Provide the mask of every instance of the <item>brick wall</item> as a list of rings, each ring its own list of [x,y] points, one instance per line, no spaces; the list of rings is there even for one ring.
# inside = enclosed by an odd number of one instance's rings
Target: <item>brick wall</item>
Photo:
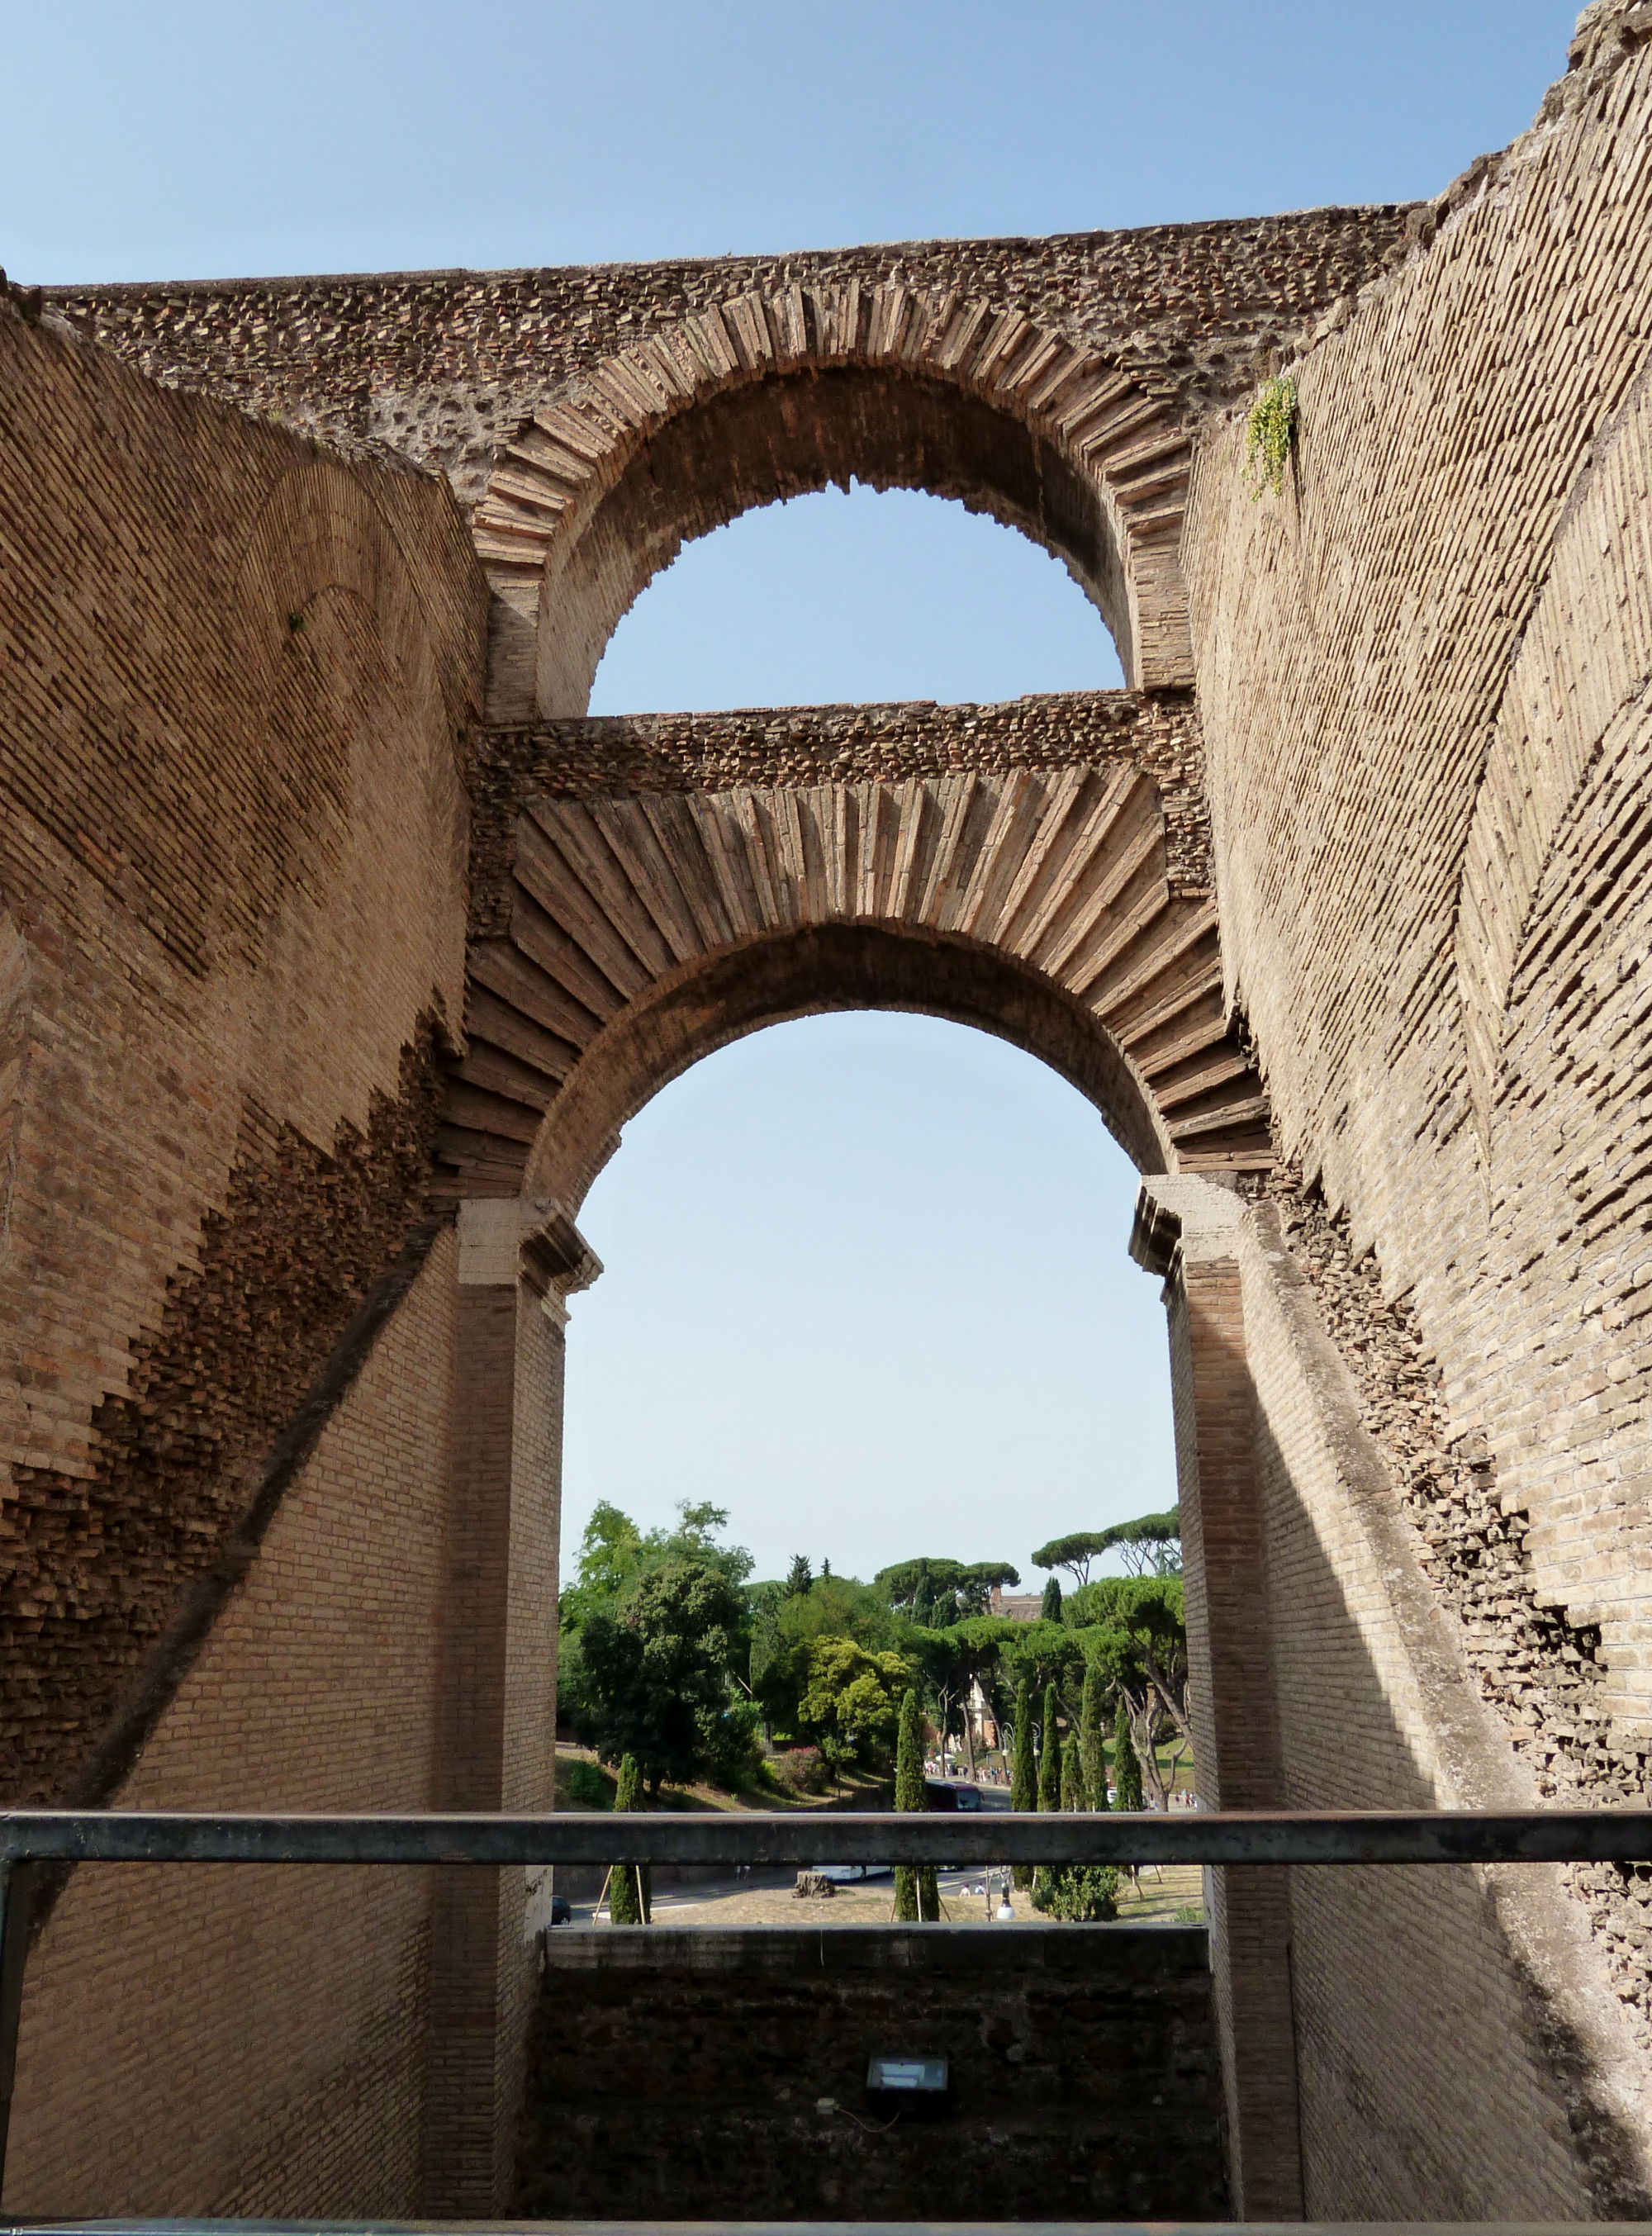
[[[445,471],[468,508],[496,598],[490,619],[488,705],[497,720],[582,714],[605,642],[641,589],[683,544],[747,509],[859,478],[878,488],[918,486],[990,511],[1060,555],[1106,618],[1133,683],[1179,686],[1190,674],[1187,605],[1175,552],[1188,473],[1189,420],[1214,393],[1233,393],[1278,343],[1399,253],[1404,213],[1393,207],[1037,242],[923,243],[789,257],[577,271],[54,293],[53,302],[101,340],[165,378],[287,415],[345,442],[382,441]]]
[[[596,1260],[521,1278],[523,1207],[510,1200],[465,1204],[459,1215],[458,1304],[455,1332],[454,1502],[447,1551],[449,1588],[443,1672],[442,1806],[460,1811],[544,1811],[553,1808],[564,1306],[568,1273],[587,1280]],[[523,1872],[456,1869],[436,1873],[436,1950],[425,2180],[427,2212],[473,2217],[510,2206],[533,1978],[532,1934]]]
[[[1266,1526],[1255,1447],[1256,1413],[1241,1278],[1234,1247],[1239,1206],[1227,1192],[1181,1184],[1181,1237],[1167,1285],[1189,1640],[1189,1688],[1201,1802],[1212,1809],[1262,1809],[1280,1806],[1282,1778],[1267,1611]],[[1214,2005],[1221,2051],[1229,2181],[1239,2218],[1277,2220],[1298,2218],[1303,2200],[1295,2043],[1290,1993],[1288,1889],[1277,1871],[1227,1868],[1206,1873],[1214,1962]],[[1160,1184],[1161,1196],[1175,1200],[1178,1183]]]
[[[69,1882],[29,1964],[5,2197],[7,2211],[37,2216],[219,2213],[415,2217],[422,2208],[431,1982],[431,1874],[421,1871],[118,1866],[82,1869]],[[123,1807],[412,1811],[438,1806],[440,1655],[448,1595],[448,1473],[455,1243],[446,1234],[282,1504],[245,1583],[221,1615],[118,1796]]]
[[[301,1401],[341,1371],[335,1352],[361,1314],[385,1310],[431,1239],[425,1203],[444,1034],[463,1007],[464,746],[477,695],[484,592],[447,492],[405,469],[347,469],[291,436],[160,389],[0,304],[0,386],[15,433],[0,455],[8,556],[0,596],[8,705],[0,838],[9,1179],[0,1274],[0,1792],[40,1799],[110,1792],[211,1611],[199,1606],[190,1638],[170,1634],[188,1597],[225,1587]]]
[[[1612,1998],[1602,1993],[1583,1916],[1557,1870],[1293,1871],[1288,1923],[1302,2112],[1305,2206],[1309,2217],[1621,2216],[1644,2210],[1648,2167],[1642,2076]],[[1241,1248],[1249,1350],[1257,1386],[1258,1461],[1265,1515],[1268,1627],[1286,1807],[1534,1807],[1540,1802],[1474,1681],[1458,1634],[1442,1621],[1384,1457],[1361,1418],[1345,1365],[1326,1338],[1312,1291],[1271,1207],[1247,1223]]]
[[[522,2209],[548,2218],[979,2220],[1223,2218],[1219,2094],[1203,1932],[1196,1928],[934,1927],[925,1929],[560,1930],[550,1936],[533,2029],[522,2175]],[[863,2094],[868,2059],[874,2054],[947,2055],[954,2095],[949,2114],[930,2125],[904,2120],[888,2131]]]
[[[1412,255],[1339,312],[1296,364],[1300,433],[1283,497],[1251,500],[1238,417],[1201,451],[1185,536],[1228,990],[1249,1016],[1282,1150],[1304,1181],[1281,1183],[1279,1264],[1297,1241],[1326,1350],[1313,1371],[1252,1356],[1265,1404],[1274,1628],[1288,1792],[1326,1806],[1450,1794],[1644,1800],[1649,1753],[1646,1593],[1648,1137],[1639,1056],[1649,912],[1640,821],[1649,771],[1646,357],[1652,53],[1622,7],[1593,9],[1572,69],[1532,132],[1418,216]],[[1317,2212],[1629,2212],[1645,2193],[1652,2108],[1642,1883],[1634,1872],[1511,1879],[1299,1880],[1293,1900],[1308,2206]],[[1348,1376],[1377,1488],[1327,1458],[1333,1367]],[[1424,2042],[1456,2044],[1459,2062],[1436,2070]]]
[[[443,1047],[462,1012],[466,748],[476,717],[486,595],[451,496],[403,465],[329,459],[292,433],[160,388],[2,301],[0,655],[8,690],[0,844],[0,1769],[4,1797],[185,1806],[427,1807],[435,1800],[454,1246],[427,1202]],[[417,1875],[109,1871],[69,1878],[30,1958],[6,2205],[29,2212],[418,2209],[430,1983],[430,1889]]]

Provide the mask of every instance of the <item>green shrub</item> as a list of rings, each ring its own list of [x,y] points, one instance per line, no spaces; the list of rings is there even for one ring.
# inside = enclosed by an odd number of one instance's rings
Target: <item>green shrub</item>
[[[612,1790],[609,1779],[598,1764],[579,1758],[569,1764],[567,1774],[567,1787],[574,1805],[582,1811],[610,1808]]]
[[[1289,377],[1272,379],[1261,388],[1247,421],[1245,472],[1251,483],[1254,502],[1266,490],[1275,496],[1282,494],[1287,467],[1294,450],[1299,417],[1298,391],[1295,380]]]
[[[1070,1866],[1058,1869],[1041,1867],[1034,1877],[1033,1901],[1035,1908],[1062,1922],[1080,1923],[1108,1922],[1116,1918],[1119,1872],[1112,1866]]]
[[[800,1746],[772,1756],[767,1766],[776,1785],[784,1792],[793,1796],[819,1794],[826,1791],[831,1780],[831,1767],[818,1746]]]

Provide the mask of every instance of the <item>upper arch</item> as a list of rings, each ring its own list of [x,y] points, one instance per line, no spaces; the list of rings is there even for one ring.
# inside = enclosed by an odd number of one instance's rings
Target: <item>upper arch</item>
[[[764,715],[570,720],[493,734],[481,773],[482,819],[475,831],[464,1054],[449,1083],[438,1153],[455,1195],[547,1195],[573,1209],[625,1119],[697,1056],[764,1024],[831,1008],[916,1009],[983,1027],[1039,1055],[1087,1095],[1142,1170],[1263,1169],[1272,1162],[1266,1095],[1224,998],[1219,929],[1208,883],[1195,720],[1188,703],[1122,694],[1079,694],[990,707],[791,709]]]
[[[753,507],[857,477],[880,488],[915,486],[990,512],[1060,556],[1102,612],[1135,687],[1182,686],[1191,681],[1191,647],[1178,548],[1192,452],[1176,404],[1128,371],[1016,311],[953,293],[852,283],[739,295],[659,331],[570,380],[539,406],[503,450],[474,520],[477,548],[497,595],[489,676],[490,714],[496,722],[582,714],[607,640],[641,589],[685,543]]]

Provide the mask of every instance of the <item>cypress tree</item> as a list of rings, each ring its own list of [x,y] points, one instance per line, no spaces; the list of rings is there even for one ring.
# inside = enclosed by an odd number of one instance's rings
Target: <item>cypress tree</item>
[[[1023,1680],[1017,1690],[1011,1776],[1011,1808],[1017,1812],[1031,1812],[1037,1809],[1037,1772],[1034,1750],[1030,1686]],[[1031,1871],[1027,1865],[1014,1866],[1013,1883],[1018,1890],[1030,1885]]]
[[[1115,1724],[1115,1749],[1114,1781],[1116,1797],[1116,1806],[1122,1811],[1140,1811],[1143,1805],[1143,1790],[1141,1767],[1132,1738],[1127,1707],[1122,1697],[1118,1705]]]
[[[1052,1683],[1045,1688],[1043,1705],[1043,1727],[1040,1751],[1037,1787],[1037,1808],[1042,1812],[1056,1812],[1060,1806],[1061,1750],[1057,1730],[1058,1703],[1056,1690]]]
[[[616,1925],[648,1924],[650,1906],[648,1867],[628,1864],[615,1864],[609,1878],[609,1901],[610,1922]],[[635,1756],[625,1754],[619,1767],[614,1807],[615,1813],[635,1812],[642,1806],[642,1778]]]
[[[1084,1808],[1082,1773],[1079,1763],[1079,1746],[1076,1738],[1070,1736],[1062,1750],[1062,1764],[1060,1805],[1063,1812],[1079,1812]]]
[[[921,1722],[916,1690],[909,1688],[903,1695],[899,1714],[894,1803],[898,1812],[924,1810],[924,1785]],[[921,1915],[920,1867],[898,1864],[895,1870],[895,1917],[900,1921],[917,1922]]]
[[[1041,1620],[1062,1621],[1063,1601],[1062,1588],[1058,1577],[1052,1574],[1044,1585],[1041,1609]]]
[[[1091,1811],[1105,1811],[1108,1806],[1106,1769],[1102,1718],[1102,1681],[1098,1672],[1091,1666],[1086,1669],[1083,1694],[1079,1737],[1081,1776],[1085,1796],[1084,1805]]]

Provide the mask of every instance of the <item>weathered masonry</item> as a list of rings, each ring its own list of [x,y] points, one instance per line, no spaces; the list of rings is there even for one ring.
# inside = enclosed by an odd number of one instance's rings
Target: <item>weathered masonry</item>
[[[1056,1927],[991,1933],[957,1925],[922,1931],[863,1926],[550,1936],[530,2049],[521,2205],[532,2215],[742,2220],[760,2210],[793,2218],[1016,2219],[1031,2198],[1090,2218],[1225,2217],[1218,2073],[1202,1930],[1142,1927],[1088,1935]],[[866,2046],[920,2041],[949,2060],[946,2115],[931,2122],[871,2121],[863,2116]]]
[[[1642,8],[1600,0],[1530,133],[1427,204],[1098,235],[582,271],[50,291],[0,305],[0,1380],[5,1798],[176,1806],[528,1808],[548,1804],[565,1300],[599,1271],[575,1222],[627,1118],[699,1055],[771,1021],[837,1006],[921,1008],[1012,1037],[1087,1093],[1144,1174],[1134,1250],[1166,1286],[1207,1799],[1236,1807],[1643,1801],[1652,1729],[1652,1115],[1646,1088],[1652,815],[1652,46]],[[29,1970],[7,2209],[392,2217],[485,2213],[511,2200],[536,1986],[522,1875],[116,1867],[50,1886]],[[1652,2185],[1652,1878],[1638,1870],[1228,1871],[1211,1898],[1229,2193],[1247,2217],[1568,2219],[1645,2212]],[[587,720],[588,684],[616,618],[683,542],[748,507],[851,476],[962,497],[1059,554],[1119,642],[1129,689],[988,707],[879,707]],[[1248,404],[1280,372],[1295,380],[1298,437],[1282,494],[1254,500],[1241,469]]]

